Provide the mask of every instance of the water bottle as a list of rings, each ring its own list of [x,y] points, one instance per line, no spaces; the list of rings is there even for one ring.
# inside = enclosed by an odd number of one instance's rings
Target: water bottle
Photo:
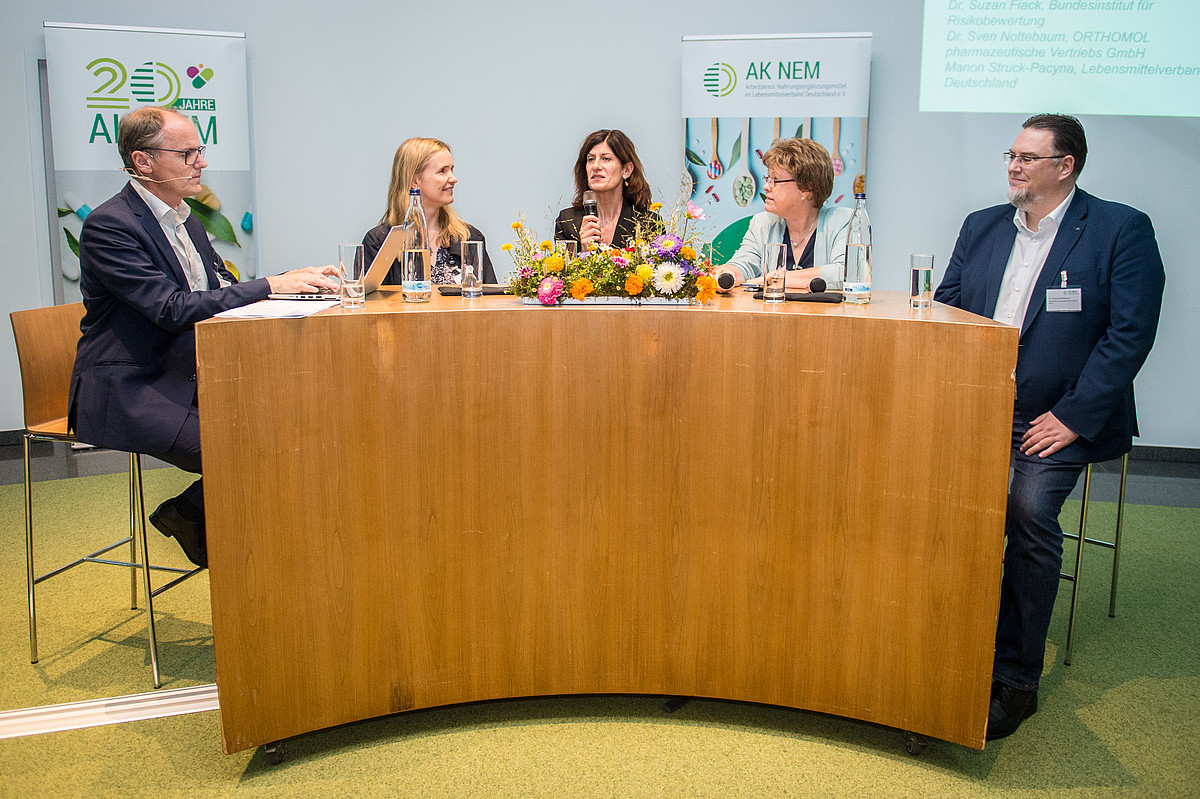
[[[409,207],[403,224],[404,232],[404,244],[402,256],[402,290],[404,302],[425,302],[429,300],[432,292],[431,272],[432,260],[429,254],[429,246],[426,222],[421,203],[419,190],[414,188],[409,191]]]
[[[865,205],[865,193],[856,193],[854,211],[849,226],[845,259],[845,275],[843,283],[843,290],[846,302],[855,303],[870,303],[872,274],[871,229]]]

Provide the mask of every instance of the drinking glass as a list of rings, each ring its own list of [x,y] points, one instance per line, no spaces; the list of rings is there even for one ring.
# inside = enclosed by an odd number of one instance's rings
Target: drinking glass
[[[786,278],[786,245],[780,242],[766,244],[762,266],[763,276],[763,300],[770,303],[782,303],[786,298],[785,282]]]
[[[471,299],[481,297],[483,293],[482,241],[465,241],[460,244],[461,254],[461,292],[463,298]]]
[[[910,294],[910,307],[918,309],[932,307],[933,291],[932,283],[934,254],[912,254],[910,257],[911,269]]]
[[[364,254],[362,244],[340,244],[339,249],[340,304],[343,309],[356,309],[365,306],[364,283]]]

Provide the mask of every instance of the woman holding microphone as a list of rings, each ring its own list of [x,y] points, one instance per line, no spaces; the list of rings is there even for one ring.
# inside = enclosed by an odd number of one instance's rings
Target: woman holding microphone
[[[650,210],[651,190],[644,176],[644,170],[631,140],[620,130],[601,129],[589,134],[582,144],[574,169],[575,195],[571,206],[562,210],[555,223],[555,238],[561,240],[575,240],[584,248],[598,243],[620,248],[633,244],[639,220],[647,231],[655,224],[661,225],[661,218]]]

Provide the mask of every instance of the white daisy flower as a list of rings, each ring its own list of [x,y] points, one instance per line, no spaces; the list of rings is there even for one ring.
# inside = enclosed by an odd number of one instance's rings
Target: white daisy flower
[[[655,289],[662,294],[671,295],[683,287],[684,281],[682,270],[679,264],[669,261],[661,264],[655,270],[652,282]]]

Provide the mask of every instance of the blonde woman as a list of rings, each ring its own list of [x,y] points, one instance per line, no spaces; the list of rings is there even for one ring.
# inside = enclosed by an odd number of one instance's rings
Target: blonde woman
[[[410,189],[418,189],[429,235],[430,249],[433,255],[432,280],[434,284],[458,283],[461,279],[461,258],[456,245],[463,241],[483,241],[483,262],[485,283],[497,283],[483,234],[460,218],[452,207],[456,182],[452,153],[444,142],[431,138],[410,138],[399,146],[394,156],[388,193],[387,209],[379,225],[367,232],[363,240],[365,261],[369,264],[373,261],[391,227],[402,224],[408,211]],[[402,280],[402,267],[397,259],[382,283],[398,286]]]

